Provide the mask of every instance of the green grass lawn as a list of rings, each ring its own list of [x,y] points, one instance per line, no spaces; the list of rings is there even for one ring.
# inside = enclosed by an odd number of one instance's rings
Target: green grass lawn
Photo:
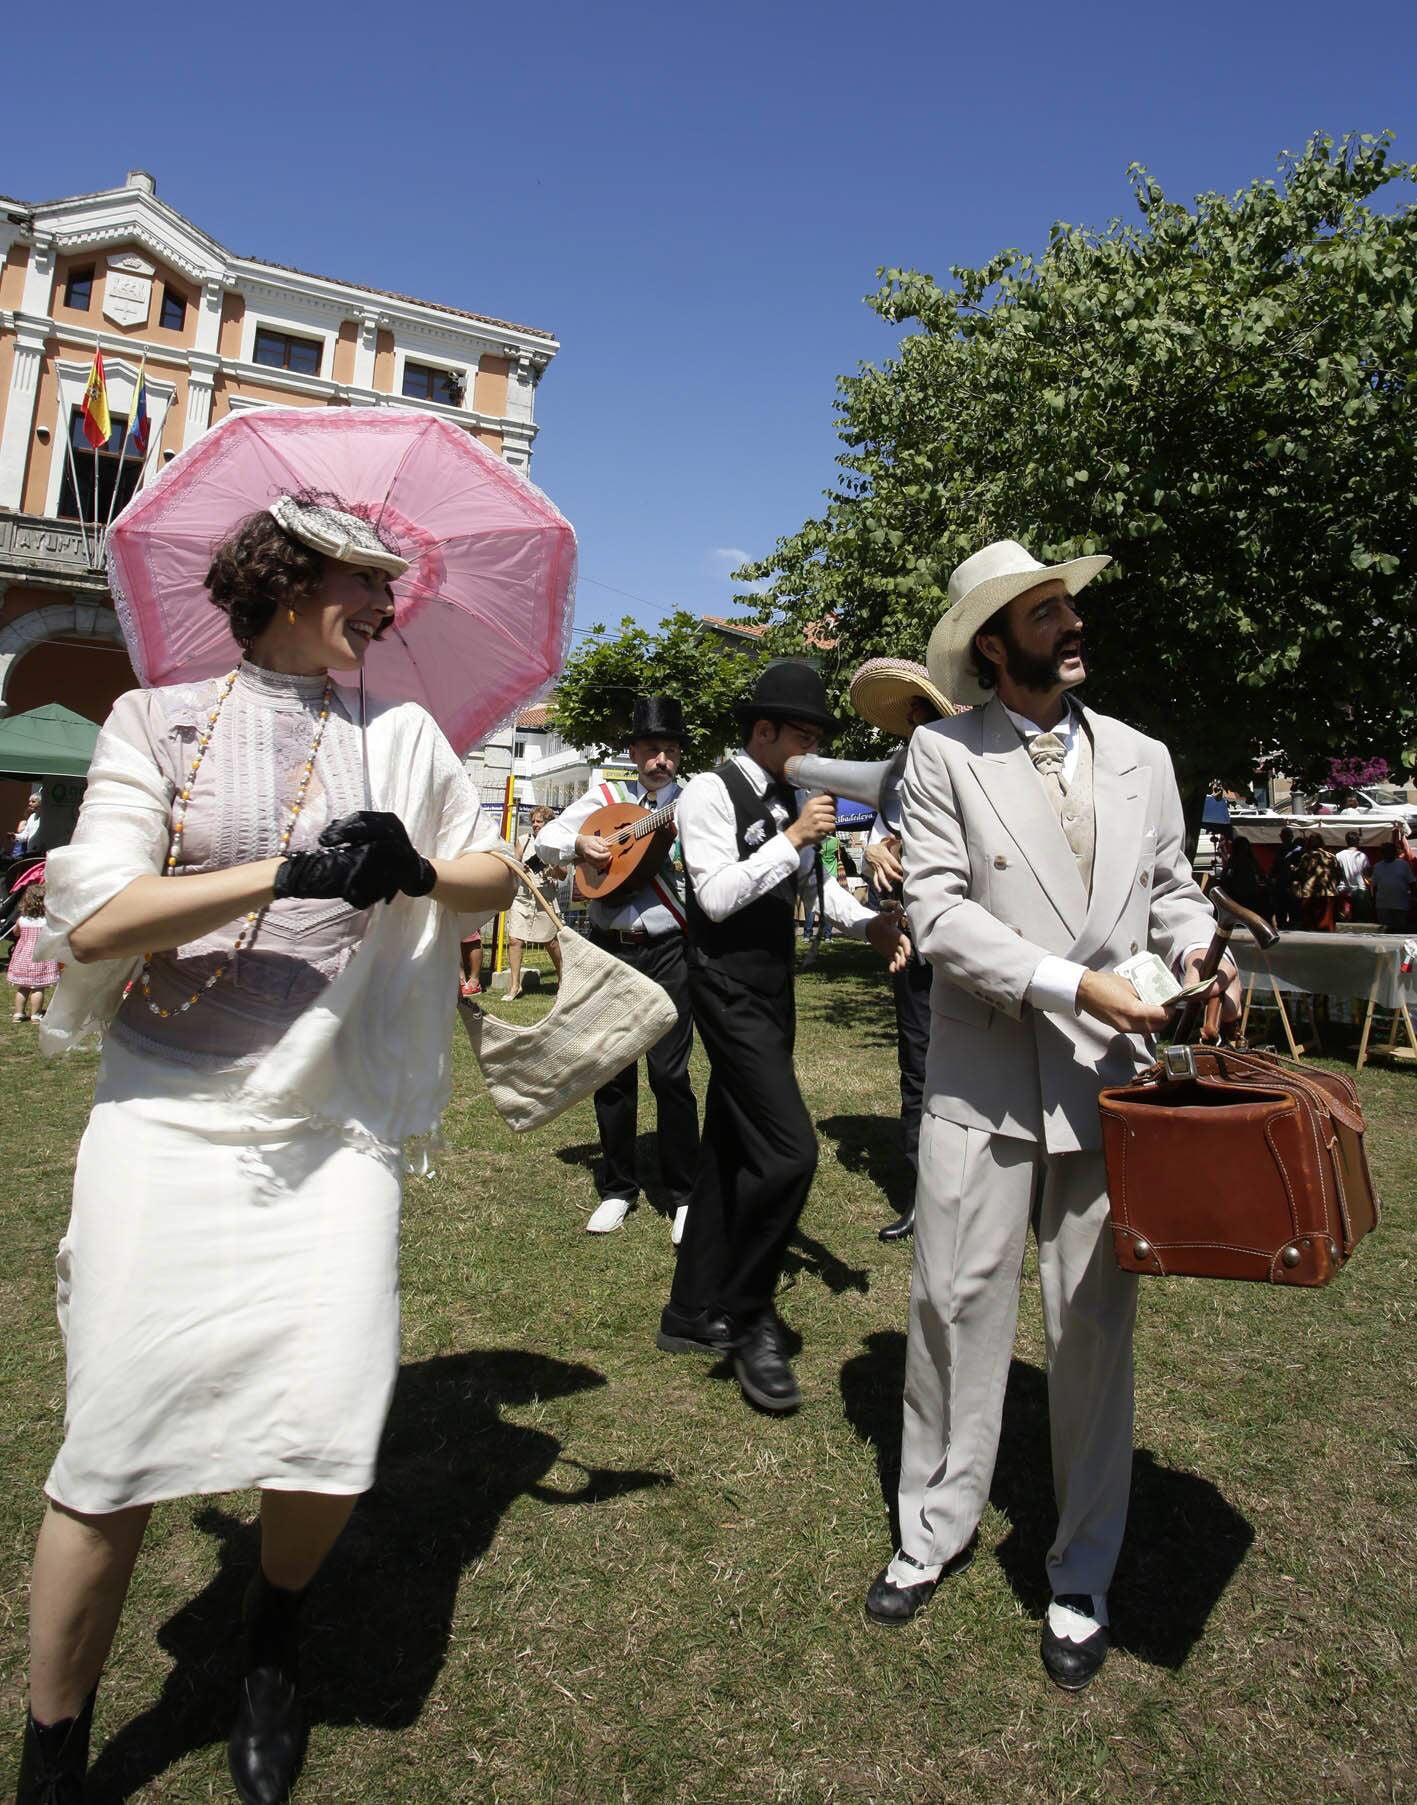
[[[1118,1648],[1092,1690],[1070,1699],[1047,1683],[1036,1652],[1051,1511],[1041,1329],[1030,1263],[997,1474],[976,1563],[905,1630],[869,1627],[860,1608],[866,1584],[890,1552],[910,1251],[875,1240],[899,1193],[893,1025],[885,985],[860,949],[835,944],[800,982],[802,1086],[821,1130],[821,1166],[779,1302],[801,1342],[802,1412],[776,1421],[748,1410],[725,1367],[657,1353],[652,1339],[673,1266],[666,1218],[644,1203],[614,1236],[587,1237],[595,1131],[589,1105],[520,1141],[493,1116],[465,1048],[438,1177],[410,1185],[403,1241],[404,1365],[376,1486],[313,1591],[304,1665],[315,1727],[300,1799],[327,1801],[1165,1800],[1393,1800],[1413,1796],[1417,1445],[1413,1392],[1417,1071],[1371,1067],[1360,1078],[1386,1220],[1335,1284],[1321,1293],[1180,1281],[1142,1284],[1134,1505],[1112,1602]],[[251,1494],[158,1507],[97,1711],[94,1799],[227,1800],[224,1743],[232,1708],[238,1599],[254,1557]],[[27,1564],[64,1406],[51,1270],[96,1061],[45,1068],[30,1030],[5,1023],[0,1056],[6,1105],[0,1630],[7,1721],[21,1721]],[[532,1020],[548,1003],[531,992],[509,1012]]]

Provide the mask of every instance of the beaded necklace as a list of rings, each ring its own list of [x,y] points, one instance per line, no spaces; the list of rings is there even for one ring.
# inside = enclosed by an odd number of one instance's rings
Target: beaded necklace
[[[192,792],[223,707],[239,676],[239,666],[224,678],[203,732],[198,735],[196,754],[178,797],[178,810],[164,872],[170,878],[175,872]],[[150,1012],[166,1020],[187,1012],[227,973],[241,950],[249,944],[269,904],[249,911],[229,954],[205,980],[201,988],[171,1010],[152,1000],[150,976],[151,955],[145,956],[141,976],[141,993]],[[331,710],[333,680],[327,674],[319,714],[312,742],[278,846],[279,856],[286,855],[302,809]]]

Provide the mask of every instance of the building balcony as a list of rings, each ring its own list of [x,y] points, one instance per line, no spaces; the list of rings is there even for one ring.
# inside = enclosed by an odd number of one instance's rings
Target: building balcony
[[[90,557],[94,544],[93,529],[89,528],[87,547],[80,523],[0,509],[0,594],[7,587],[21,583],[57,588],[99,599],[108,597],[108,584],[102,571],[93,568]]]

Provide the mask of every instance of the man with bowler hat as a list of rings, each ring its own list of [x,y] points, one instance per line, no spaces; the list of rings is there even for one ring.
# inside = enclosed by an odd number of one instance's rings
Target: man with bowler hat
[[[821,882],[816,849],[836,825],[832,798],[800,795],[784,778],[789,757],[815,752],[822,735],[835,729],[821,677],[803,660],[782,660],[763,671],[751,696],[734,709],[745,736],[742,750],[687,785],[677,815],[686,876],[689,980],[695,1023],[711,1065],[701,1155],[669,1302],[662,1315],[657,1345],[669,1352],[732,1352],[738,1381],[750,1402],[775,1414],[796,1408],[801,1399],[773,1302],[787,1244],[807,1198],[817,1163],[817,1139],[793,1070],[795,914],[799,891]],[[866,939],[897,970],[911,950],[894,918],[870,912],[838,884],[821,886],[821,907],[848,936]]]
[[[680,1243],[699,1150],[698,1114],[688,1070],[693,1034],[685,956],[683,883],[671,858],[639,888],[590,902],[590,939],[661,985],[676,1004],[677,1022],[647,1053],[645,1061],[657,1111],[656,1136],[661,1174],[670,1202],[672,1241]],[[639,780],[597,782],[542,830],[535,850],[548,863],[584,862],[601,869],[610,863],[612,848],[603,840],[582,830],[592,813],[612,803],[637,803],[654,810],[676,802],[680,794],[678,776],[686,734],[681,705],[674,697],[654,696],[635,699],[628,746]],[[594,1104],[603,1157],[596,1176],[600,1202],[586,1224],[587,1232],[601,1234],[620,1228],[640,1190],[636,1161],[639,1083],[637,1061],[595,1091]]]

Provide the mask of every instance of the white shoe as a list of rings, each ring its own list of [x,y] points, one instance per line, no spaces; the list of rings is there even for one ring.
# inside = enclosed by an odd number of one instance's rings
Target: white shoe
[[[602,1201],[586,1223],[586,1233],[601,1234],[612,1232],[621,1226],[631,1207],[631,1200],[622,1198],[610,1198]]]
[[[671,1244],[676,1247],[681,1243],[688,1211],[688,1205],[681,1205],[676,1208],[673,1217],[671,1227]]]

